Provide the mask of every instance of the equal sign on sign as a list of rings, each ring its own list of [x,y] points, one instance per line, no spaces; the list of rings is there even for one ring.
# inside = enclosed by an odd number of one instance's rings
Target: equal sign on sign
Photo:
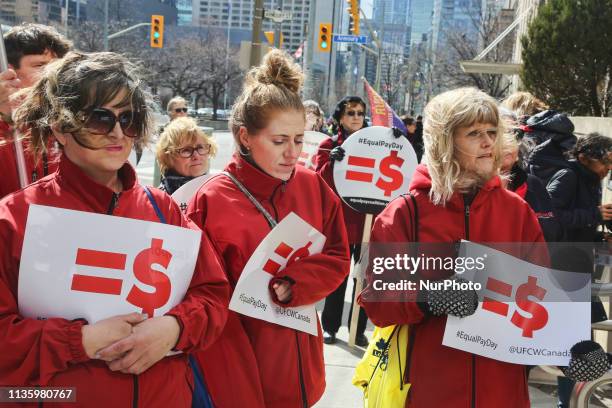
[[[274,252],[282,258],[286,259],[292,254],[293,248],[282,241],[275,250]],[[262,269],[266,272],[272,275],[276,275],[279,270],[281,266],[280,264],[276,262],[269,258]]]
[[[346,170],[346,179],[356,181],[371,183],[373,180],[374,174],[371,172],[356,171],[352,170]],[[373,169],[376,163],[375,159],[363,157],[355,156],[349,156],[348,161],[348,166],[355,166],[368,168]]]
[[[512,286],[507,283],[494,278],[489,277],[485,288],[493,292],[503,295],[507,297],[511,297],[512,293]],[[508,315],[509,308],[508,304],[501,302],[485,296],[483,300],[483,304],[482,308],[491,312],[504,316]]]
[[[127,255],[125,254],[87,249],[78,248],[75,265],[109,269],[125,271],[125,268]],[[122,279],[111,278],[78,274],[74,273],[72,281],[71,290],[85,292],[115,295],[121,295]]]

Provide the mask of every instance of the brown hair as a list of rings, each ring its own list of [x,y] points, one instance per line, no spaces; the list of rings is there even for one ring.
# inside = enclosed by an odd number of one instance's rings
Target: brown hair
[[[174,120],[167,125],[161,135],[157,144],[156,156],[159,164],[161,173],[164,174],[171,168],[173,163],[172,156],[181,146],[190,143],[194,143],[200,138],[210,145],[209,157],[215,157],[217,150],[217,143],[199,127],[194,119],[186,117],[182,117]]]
[[[545,110],[549,109],[549,106],[529,92],[515,92],[502,102],[502,106],[512,111],[520,118],[524,116],[531,116]]]
[[[22,57],[28,55],[38,55],[43,54],[48,50],[60,59],[72,48],[72,42],[51,27],[39,24],[29,23],[24,23],[10,29],[4,36],[5,45],[8,62],[16,69],[20,69],[20,62]]]
[[[105,52],[87,54],[83,53],[71,52],[64,58],[51,63],[46,67],[40,80],[31,88],[23,90],[24,101],[15,112],[15,121],[17,126],[27,129],[27,135],[30,139],[30,147],[37,156],[45,151],[47,143],[53,132],[50,126],[57,126],[61,132],[71,133],[79,144],[88,147],[84,141],[87,136],[84,126],[89,112],[113,100],[123,91],[125,95],[120,104],[129,105],[134,113],[138,135],[136,142],[142,145],[146,143],[151,129],[150,96],[144,89],[137,73],[138,68],[121,55],[115,53]]]
[[[289,55],[275,48],[265,56],[261,65],[253,68],[248,72],[245,81],[243,91],[234,104],[229,122],[229,126],[239,147],[241,148],[239,137],[240,128],[244,126],[250,134],[255,134],[267,126],[270,116],[276,111],[282,111],[293,110],[304,114],[304,108],[299,93],[303,80],[303,75],[299,66],[293,61]]]

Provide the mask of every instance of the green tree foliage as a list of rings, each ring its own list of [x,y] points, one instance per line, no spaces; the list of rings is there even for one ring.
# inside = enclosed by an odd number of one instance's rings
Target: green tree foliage
[[[530,23],[527,36],[522,37],[524,67],[520,76],[528,90],[547,102],[555,109],[568,112],[575,115],[609,116],[612,112],[612,0],[550,0],[540,8],[537,17]]]

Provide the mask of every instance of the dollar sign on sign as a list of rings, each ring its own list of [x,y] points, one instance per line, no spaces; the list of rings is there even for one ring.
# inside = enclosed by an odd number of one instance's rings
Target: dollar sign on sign
[[[307,256],[310,255],[309,250],[309,248],[312,244],[312,242],[308,242],[305,246],[302,247],[297,250],[290,256],[286,265],[287,266],[291,265],[291,264],[299,259]]]
[[[126,300],[130,303],[134,305],[142,308],[143,313],[146,313],[150,318],[153,317],[154,310],[166,304],[170,296],[171,288],[171,283],[168,277],[165,273],[152,269],[152,264],[157,264],[167,269],[173,254],[161,248],[164,240],[158,239],[152,239],[151,248],[143,249],[135,258],[133,268],[135,277],[141,282],[155,288],[155,292],[146,292],[134,285],[129,292]]]
[[[403,182],[403,176],[399,169],[404,162],[402,158],[398,157],[398,152],[392,149],[390,155],[381,160],[379,168],[382,175],[386,177],[389,181],[384,180],[381,176],[377,181],[376,186],[384,191],[384,196],[391,196],[392,192],[400,188]],[[390,167],[395,165],[398,169]]]
[[[528,296],[533,296],[542,301],[546,293],[545,289],[537,285],[537,278],[533,277],[528,277],[528,282],[519,286],[515,297],[517,306],[532,316],[531,318],[526,318],[515,311],[511,319],[512,324],[523,330],[522,337],[533,337],[533,332],[546,326],[548,319],[548,312],[542,305],[528,300]]]

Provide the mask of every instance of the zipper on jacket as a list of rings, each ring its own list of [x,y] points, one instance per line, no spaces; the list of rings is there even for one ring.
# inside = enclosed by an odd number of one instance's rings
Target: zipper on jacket
[[[137,375],[133,375],[133,405],[132,403],[133,408],[137,408],[138,407],[139,387],[138,377]]]
[[[115,208],[117,207],[118,203],[121,194],[120,192],[118,193],[113,193],[111,200],[111,201],[107,210],[107,215],[112,215]]]
[[[282,181],[273,191],[269,199],[272,208],[274,212],[274,216],[276,221],[279,222],[279,219],[278,212],[274,204],[274,198],[278,190],[278,189],[282,187],[282,192],[285,192],[286,181]]]
[[[298,371],[302,400],[302,404],[303,408],[307,408],[309,407],[306,393],[306,389],[303,376],[301,357],[301,353],[298,334],[297,331],[294,331],[295,335],[297,348],[298,358]]]
[[[476,363],[475,356],[472,352],[471,356],[472,370],[471,380],[472,378],[471,391],[472,395],[471,402],[471,407],[474,408],[476,407]],[[464,195],[464,212],[465,234],[465,239],[469,241],[470,233],[469,225],[470,217],[470,203],[473,202],[474,196],[469,204]]]

